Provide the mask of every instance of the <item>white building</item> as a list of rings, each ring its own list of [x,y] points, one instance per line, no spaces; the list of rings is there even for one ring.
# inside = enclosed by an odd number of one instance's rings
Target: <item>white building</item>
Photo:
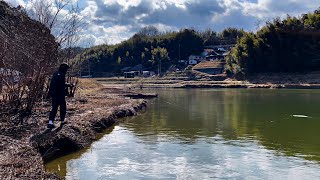
[[[190,54],[189,59],[188,61],[190,65],[194,65],[204,60],[205,60],[205,56],[201,55],[191,55]]]
[[[196,60],[192,60],[194,59],[188,61],[189,66],[190,65],[194,65],[198,64],[198,61]]]

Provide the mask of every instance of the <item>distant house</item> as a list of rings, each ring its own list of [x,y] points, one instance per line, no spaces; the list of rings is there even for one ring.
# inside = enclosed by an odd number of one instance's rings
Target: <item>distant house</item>
[[[190,55],[188,59],[188,64],[190,65],[194,65],[204,60],[205,60],[205,56],[201,54],[202,55]]]
[[[218,47],[217,50],[220,51],[226,52],[225,48],[221,47]]]
[[[189,58],[189,60],[195,60],[200,61],[204,59],[204,56],[202,55],[190,55]]]
[[[124,72],[124,77],[127,78],[134,78],[135,76],[135,72],[131,71],[133,72],[129,71],[131,72]]]
[[[207,61],[216,61],[216,60],[220,61],[224,61],[226,56],[227,56],[227,53],[225,49],[223,48],[214,48],[216,49],[211,49],[211,50],[206,57],[205,57]]]
[[[214,54],[206,56],[206,60],[209,61],[214,61],[219,60],[220,61],[224,60],[225,56],[218,54],[212,55]]]
[[[206,46],[203,48],[208,49],[217,50],[228,51],[233,47],[236,45],[234,44],[228,44],[224,45],[212,45]]]
[[[155,75],[155,72],[151,71],[143,71],[142,74],[143,77],[150,77]]]
[[[199,62],[196,60],[189,60],[188,63],[190,65],[195,65]]]
[[[142,71],[142,64],[138,64],[138,65],[131,67],[132,66],[122,68],[121,71],[122,72],[137,71]]]
[[[142,64],[139,64],[135,66],[130,68],[131,71],[142,71]]]
[[[221,74],[225,71],[224,70],[225,63],[221,62],[211,61],[204,61],[200,63],[193,67],[193,70],[213,75]]]
[[[188,64],[191,65],[195,65],[201,62],[206,61],[219,61],[223,62],[225,61],[225,57],[228,55],[229,51],[234,45],[230,44],[232,45],[222,45],[210,46],[206,46],[203,52],[199,55],[195,55],[193,54],[189,56],[188,60]]]
[[[129,71],[130,71],[131,67],[125,67],[121,69],[121,73],[122,71],[123,73]]]
[[[138,65],[131,67],[125,67],[121,69],[121,72],[124,73],[124,77],[127,78],[134,78],[136,76],[140,76],[142,73],[142,68],[143,68],[142,64],[138,64]]]
[[[209,51],[204,50],[201,54],[202,57],[208,56],[207,55],[211,52]]]
[[[211,48],[205,48],[204,51],[208,53],[208,54],[212,52],[213,51],[215,51]]]

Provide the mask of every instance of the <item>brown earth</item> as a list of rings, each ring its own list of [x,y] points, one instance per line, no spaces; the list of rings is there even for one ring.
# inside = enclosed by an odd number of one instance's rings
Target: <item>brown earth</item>
[[[106,88],[89,80],[81,80],[79,90],[75,98],[67,99],[67,124],[60,126],[58,122],[55,122],[57,128],[51,131],[46,130],[47,119],[50,108],[50,102],[45,101],[39,102],[33,113],[29,118],[25,119],[22,125],[16,125],[14,119],[2,119],[0,122],[0,179],[60,179],[59,176],[46,172],[44,166],[44,162],[48,161],[55,158],[81,149],[91,144],[103,130],[119,122],[119,118],[129,116],[137,115],[137,113],[145,110],[147,103],[144,99],[139,98],[142,94],[122,90],[113,88]],[[155,96],[152,94],[143,94],[145,98]],[[137,96],[138,99],[129,98],[128,95],[133,96]]]

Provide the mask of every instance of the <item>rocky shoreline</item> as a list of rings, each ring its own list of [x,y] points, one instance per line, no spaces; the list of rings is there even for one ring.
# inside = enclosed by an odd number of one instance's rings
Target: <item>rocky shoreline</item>
[[[51,131],[46,131],[46,118],[49,106],[46,103],[41,110],[36,109],[34,115],[27,120],[24,125],[10,128],[6,128],[4,125],[0,126],[1,130],[0,137],[1,141],[0,146],[0,179],[60,179],[62,178],[52,173],[46,172],[44,167],[44,163],[56,158],[79,150],[90,145],[106,128],[110,127],[119,122],[119,118],[134,116],[141,112],[145,111],[147,105],[147,101],[143,99],[132,99],[125,96],[150,97],[156,96],[152,94],[146,94],[127,92],[116,89],[102,88],[99,90],[81,97],[68,100],[68,123]]]

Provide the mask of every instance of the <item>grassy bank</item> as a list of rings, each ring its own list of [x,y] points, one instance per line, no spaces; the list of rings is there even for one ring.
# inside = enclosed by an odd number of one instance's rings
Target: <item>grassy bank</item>
[[[50,103],[45,101],[39,102],[34,112],[29,118],[24,121],[23,125],[17,126],[11,119],[5,119],[1,120],[0,129],[0,137],[1,141],[0,146],[0,179],[60,179],[60,177],[45,171],[44,162],[48,161],[55,158],[81,149],[90,145],[103,130],[117,123],[119,118],[129,116],[134,116],[140,111],[146,110],[146,101],[140,98],[142,94],[111,88],[106,88],[97,83],[95,83],[91,80],[81,80],[79,90],[75,98],[67,99],[67,124],[52,131],[46,131],[46,126],[49,110],[50,112]],[[145,95],[142,97],[148,97],[153,95]],[[128,98],[128,96],[132,96],[137,98]]]

